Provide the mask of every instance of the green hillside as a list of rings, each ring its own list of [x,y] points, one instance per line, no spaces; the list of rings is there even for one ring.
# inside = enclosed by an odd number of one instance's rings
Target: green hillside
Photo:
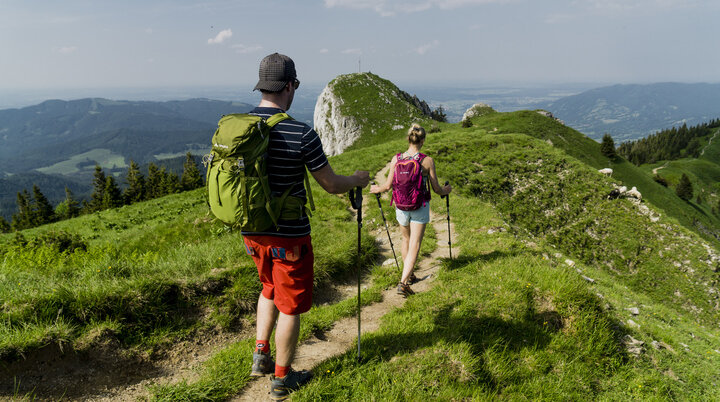
[[[703,225],[701,229],[705,232],[717,237],[719,234],[717,228],[720,222],[720,144],[717,140],[717,134],[720,133],[720,128],[715,128],[705,137],[700,139],[702,147],[698,158],[683,158],[643,165],[639,166],[646,174],[654,176],[653,171],[668,183],[668,190],[673,192],[682,175],[686,174],[692,182],[694,193],[692,198],[686,202],[687,207],[691,208],[706,219],[697,219]]]
[[[292,396],[294,400],[716,400],[720,398],[720,297],[718,279],[720,256],[715,246],[681,221],[688,208],[678,203],[678,218],[669,213],[666,199],[638,185],[645,198],[640,202],[606,197],[620,177],[658,185],[644,171],[621,161],[611,165],[617,172],[611,179],[596,172],[611,163],[599,154],[599,144],[535,112],[493,113],[473,118],[471,128],[444,123],[439,133],[428,134],[424,151],[435,158],[440,179],[452,182],[451,213],[461,253],[444,262],[431,290],[410,297],[404,305],[383,317],[379,330],[363,336],[364,359],[357,364],[354,345],[347,345],[347,353],[315,366],[316,379]],[[158,384],[150,389],[156,400],[227,400],[247,385],[253,334],[245,326],[260,289],[255,270],[236,233],[230,233],[209,219],[200,189],[0,237],[0,357],[8,364],[35,350],[58,344],[84,351],[98,349],[112,338],[123,351],[161,351],[182,340],[202,340],[204,331],[224,331],[239,339],[218,351],[191,376],[173,384]],[[332,283],[346,283],[354,270],[356,229],[346,198],[327,195],[315,184],[317,211],[312,219],[318,296]],[[331,159],[334,169],[344,175],[363,168],[374,174],[407,145],[402,134],[393,132],[385,103],[367,102],[380,96],[358,90],[343,94],[344,105],[357,104],[368,140]],[[379,209],[364,209],[364,303],[378,301],[381,290],[397,284],[395,267],[373,265],[380,244],[370,234],[382,228]],[[340,318],[354,315],[355,297],[316,305],[302,320],[301,339],[320,334]],[[2,371],[0,396],[33,395],[32,385],[12,390],[12,378]],[[444,213],[444,200],[434,197],[430,207],[437,213]],[[71,391],[61,397],[82,399]]]
[[[410,123],[417,122],[428,122],[432,120],[413,104],[410,95],[401,90],[391,82],[371,73],[357,73],[338,76],[332,81],[328,85],[336,96],[344,101],[338,106],[344,115],[352,116],[360,126],[361,135],[348,150],[359,149],[393,139],[404,138]]]
[[[510,133],[522,133],[540,139],[593,168],[600,169],[609,167],[613,169],[612,178],[619,183],[628,187],[637,187],[645,200],[650,202],[663,213],[675,219],[685,227],[698,233],[707,240],[719,245],[716,240],[720,235],[720,220],[717,214],[711,213],[710,208],[689,204],[677,197],[673,188],[667,188],[654,181],[651,173],[646,169],[639,168],[620,157],[611,160],[601,154],[599,144],[581,133],[560,123],[553,119],[531,111],[520,111],[508,113],[491,113],[473,119],[474,126],[495,134]],[[708,161],[713,160],[720,161],[720,150],[714,144],[709,147],[705,156],[695,163],[706,166]],[[707,174],[707,183],[710,184],[715,173],[709,170],[705,170]]]

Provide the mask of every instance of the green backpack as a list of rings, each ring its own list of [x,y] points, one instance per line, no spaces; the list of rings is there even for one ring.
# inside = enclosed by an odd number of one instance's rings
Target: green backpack
[[[211,153],[205,157],[207,172],[206,178],[209,208],[215,217],[229,226],[249,232],[261,232],[277,226],[278,220],[298,220],[305,214],[310,216],[314,206],[307,172],[304,168],[304,180],[311,209],[307,208],[303,199],[289,195],[293,187],[288,188],[280,197],[273,196],[270,190],[266,166],[270,130],[278,123],[291,117],[285,113],[278,113],[265,120],[258,116],[247,114],[231,114],[222,117],[213,136]]]

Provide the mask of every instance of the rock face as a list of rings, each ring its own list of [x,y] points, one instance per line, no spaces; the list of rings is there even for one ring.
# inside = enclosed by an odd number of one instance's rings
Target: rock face
[[[315,130],[319,135],[322,141],[325,153],[329,156],[337,155],[343,152],[347,148],[352,145],[361,134],[360,126],[353,117],[344,115],[341,112],[339,106],[343,104],[343,100],[334,94],[332,84],[328,84],[324,89],[318,98],[315,108],[314,115],[314,126]]]

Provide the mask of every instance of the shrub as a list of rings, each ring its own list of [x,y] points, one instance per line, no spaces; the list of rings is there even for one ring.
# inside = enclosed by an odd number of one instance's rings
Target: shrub
[[[686,174],[682,174],[681,178],[676,188],[676,193],[678,197],[685,201],[689,201],[693,195],[693,188],[692,184],[689,179],[689,178]]]
[[[653,180],[658,183],[665,187],[668,187],[668,183],[666,179],[656,174],[655,176],[654,174]]]

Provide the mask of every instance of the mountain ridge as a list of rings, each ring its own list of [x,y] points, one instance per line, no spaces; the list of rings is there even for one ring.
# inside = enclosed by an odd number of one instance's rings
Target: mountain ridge
[[[592,89],[548,103],[539,104],[538,107],[548,110],[574,128],[599,141],[604,133],[610,133],[617,143],[646,136],[660,130],[684,124],[694,125],[720,117],[720,84],[706,83],[689,83],[666,82],[650,84],[620,84]]]

